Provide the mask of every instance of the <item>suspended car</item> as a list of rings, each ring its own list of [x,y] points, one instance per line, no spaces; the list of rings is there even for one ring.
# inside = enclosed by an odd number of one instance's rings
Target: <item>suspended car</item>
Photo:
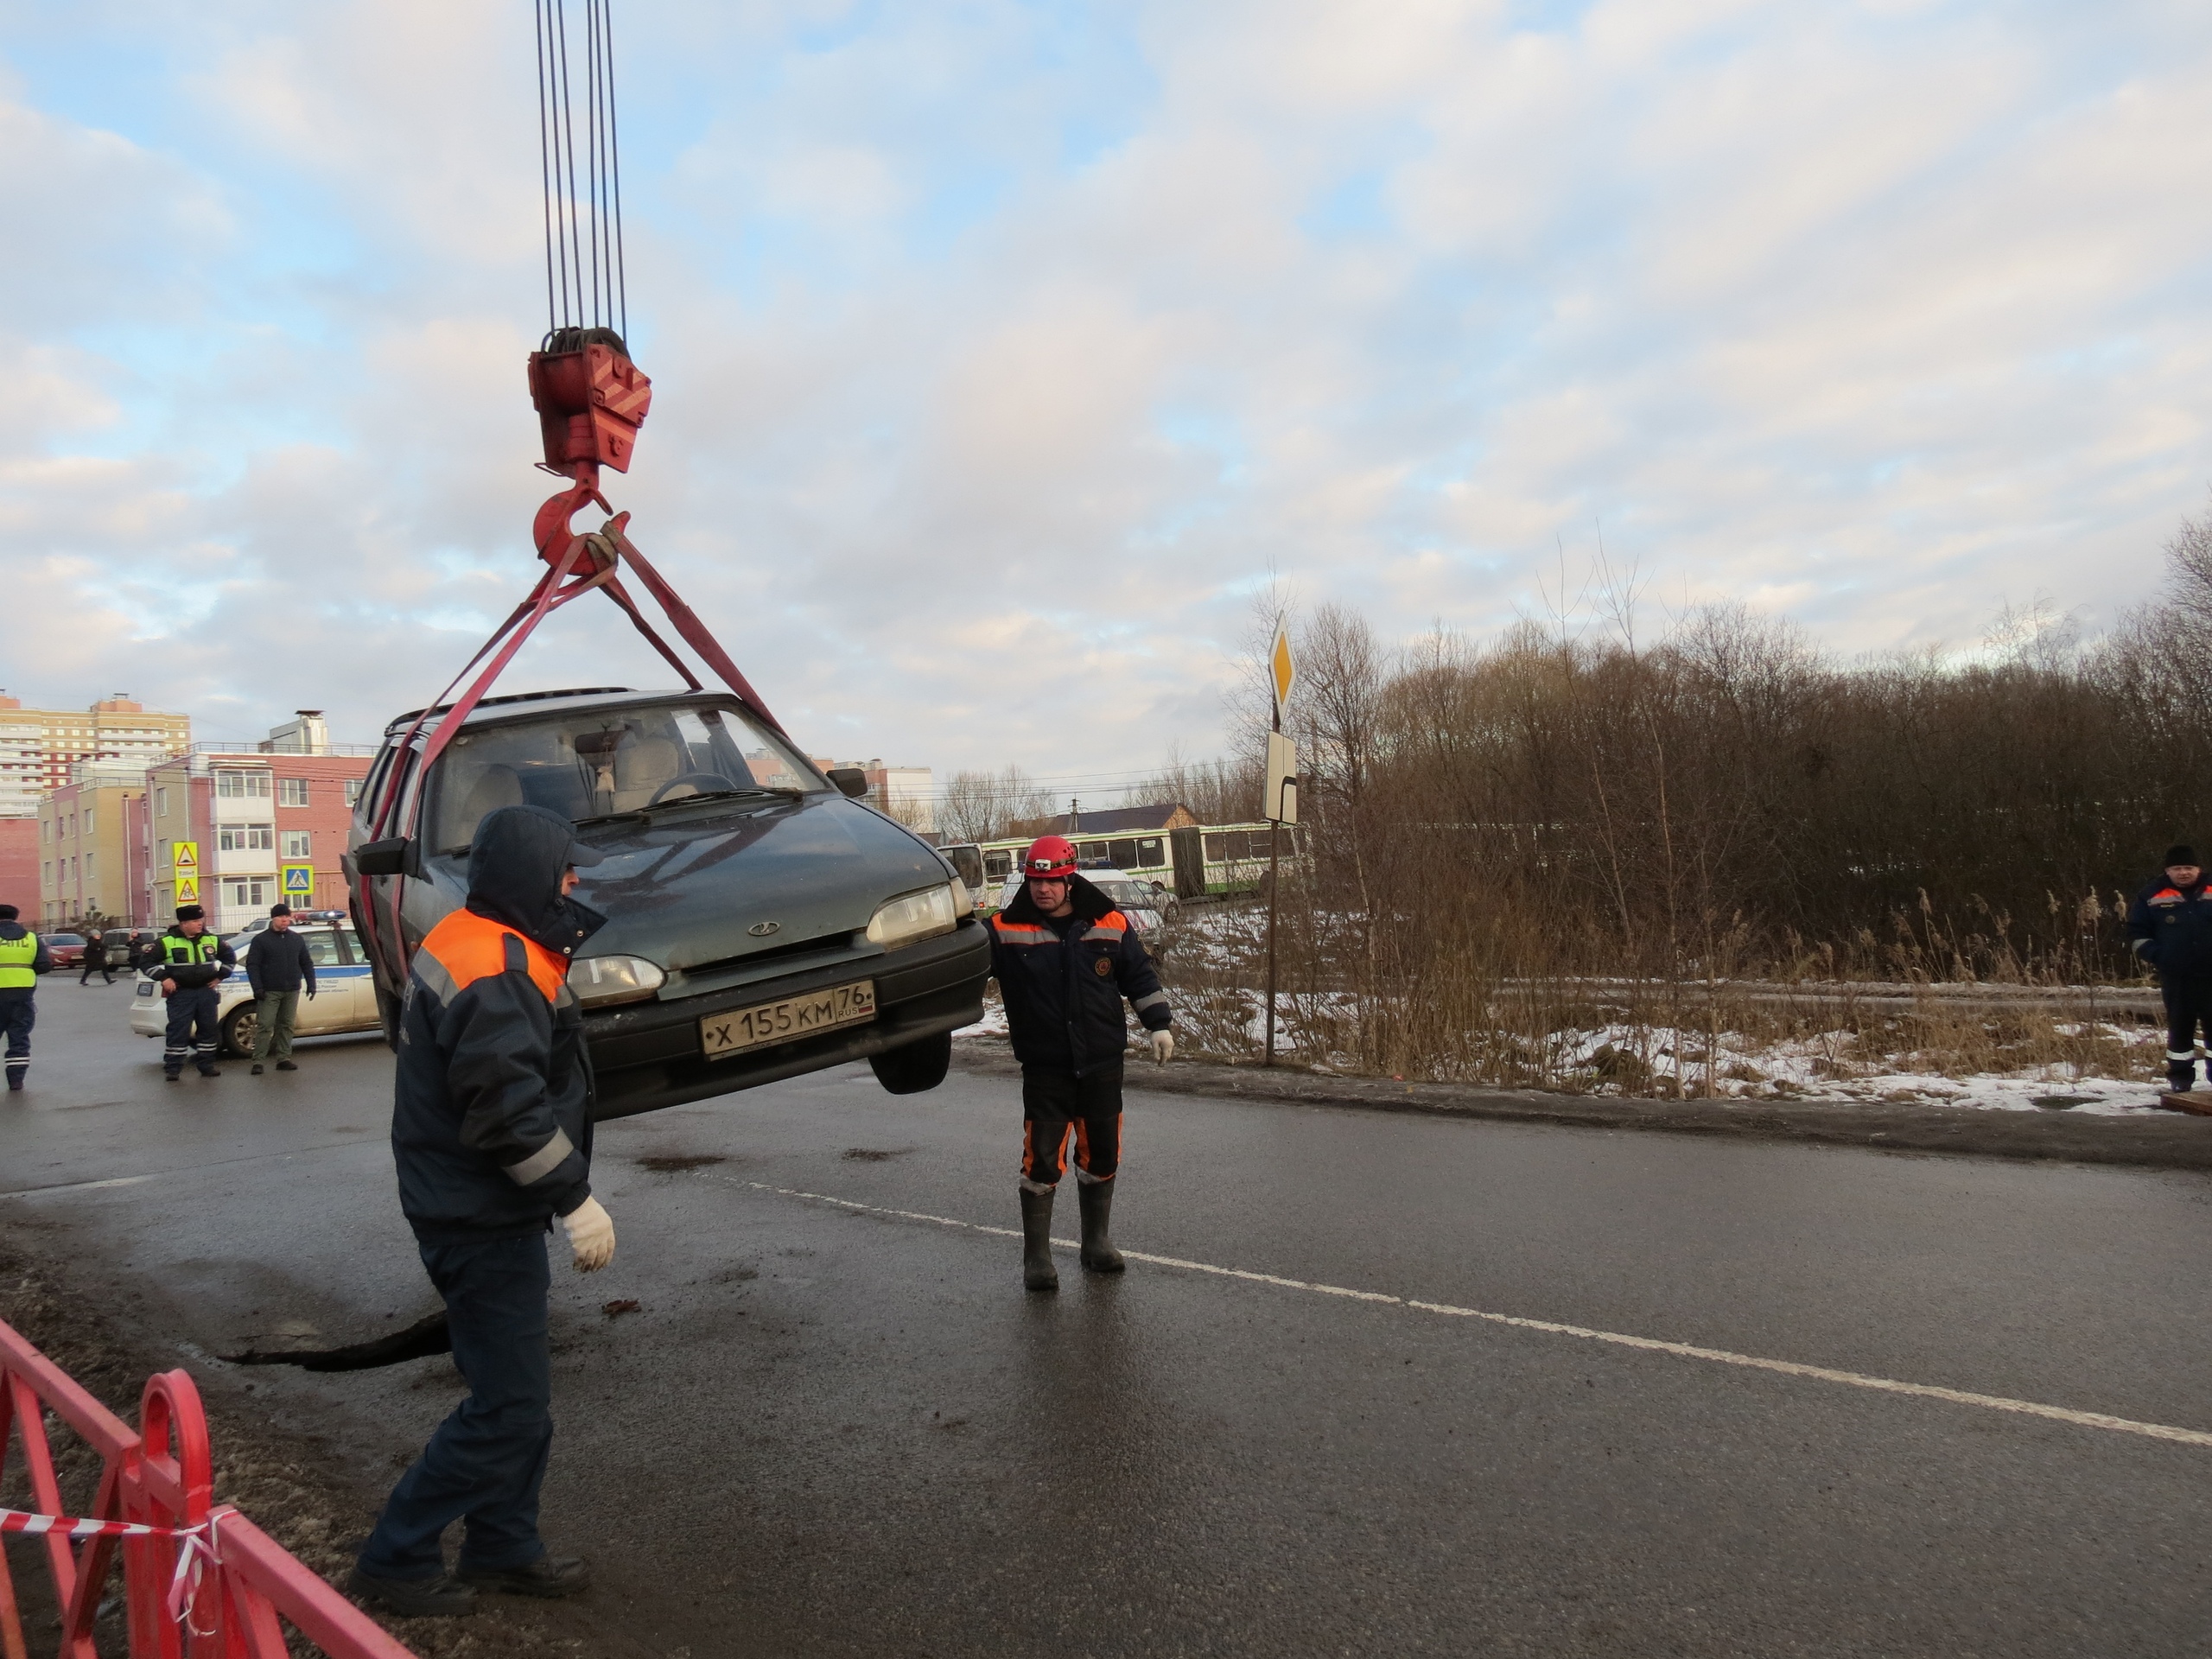
[[[573,963],[568,982],[582,1005],[603,1119],[723,1094],[863,1058],[893,1094],[932,1089],[948,1070],[951,1031],[980,1019],[989,945],[957,870],[918,836],[855,798],[866,787],[859,771],[821,772],[743,697],[712,690],[662,692],[594,689],[481,698],[442,734],[450,709],[418,710],[392,721],[360,795],[347,860],[359,930],[369,956],[387,1039],[395,1042],[409,957],[433,925],[466,900],[468,850],[480,819],[499,806],[531,804],[563,813],[605,861],[583,871],[576,898],[609,918]],[[412,835],[391,836],[392,822],[413,826]]]

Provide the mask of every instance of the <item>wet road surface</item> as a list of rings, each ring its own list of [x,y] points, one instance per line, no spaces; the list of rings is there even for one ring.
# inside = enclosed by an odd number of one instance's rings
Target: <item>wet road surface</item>
[[[2212,1446],[1465,1318],[1467,1309],[2200,1431],[2212,1429],[2205,1177],[1412,1117],[1131,1092],[1116,1234],[1124,1248],[1181,1262],[1090,1280],[1065,1255],[1057,1298],[1020,1290],[1014,1183],[1020,1111],[1011,1083],[957,1073],[935,1094],[895,1100],[850,1068],[601,1128],[595,1184],[620,1236],[607,1272],[556,1275],[556,1442],[544,1514],[549,1538],[598,1565],[596,1599],[650,1651],[695,1654],[2202,1654],[2212,1646]],[[374,1040],[305,1045],[299,1074],[161,1083],[156,1047],[122,1029],[124,990],[48,982],[31,1094],[0,1104],[0,1206],[44,1224],[78,1274],[137,1291],[134,1315],[211,1377],[218,1354],[288,1339],[318,1346],[386,1332],[435,1307],[396,1207],[385,1132],[390,1062]],[[254,1372],[272,1416],[334,1437],[378,1486],[410,1457],[460,1390],[447,1361],[343,1376]]]

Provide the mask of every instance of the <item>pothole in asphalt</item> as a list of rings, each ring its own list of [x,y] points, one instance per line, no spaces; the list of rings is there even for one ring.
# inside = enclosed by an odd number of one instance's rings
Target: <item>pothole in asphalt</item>
[[[2063,1095],[2050,1095],[2033,1097],[2031,1103],[2037,1108],[2051,1110],[2064,1110],[2076,1106],[2097,1103],[2100,1097]]]
[[[728,1161],[724,1156],[710,1154],[655,1154],[639,1157],[636,1161],[642,1168],[657,1173],[683,1173]]]

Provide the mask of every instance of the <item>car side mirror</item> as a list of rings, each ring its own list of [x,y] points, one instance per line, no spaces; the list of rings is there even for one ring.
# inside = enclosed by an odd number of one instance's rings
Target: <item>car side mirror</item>
[[[838,767],[830,769],[825,775],[848,798],[862,798],[869,792],[865,771],[858,767]]]
[[[412,873],[411,844],[407,837],[394,837],[363,843],[348,855],[357,874],[367,877],[398,876]]]

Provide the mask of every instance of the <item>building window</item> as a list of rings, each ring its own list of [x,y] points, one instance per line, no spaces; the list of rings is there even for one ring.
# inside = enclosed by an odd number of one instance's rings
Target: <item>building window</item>
[[[89,880],[92,878],[96,854],[89,853],[84,855],[83,862],[85,877]]]
[[[273,826],[269,824],[238,823],[220,825],[218,829],[218,848],[224,852],[267,851],[275,849],[275,834]]]
[[[311,832],[302,830],[284,830],[282,836],[282,856],[288,861],[307,861],[311,859]]]
[[[362,780],[354,778],[345,780],[344,791],[345,803],[350,807],[357,804],[361,792]]]
[[[230,905],[234,907],[261,907],[269,902],[268,893],[270,883],[261,880],[246,880],[227,881]]]
[[[279,780],[279,804],[287,807],[304,807],[309,804],[308,779],[303,778],[286,778]]]
[[[216,795],[221,798],[268,798],[271,793],[270,774],[264,772],[222,771],[216,774]]]
[[[84,835],[90,837],[94,832],[95,813],[93,809],[86,809],[83,814],[82,829]]]
[[[167,786],[158,786],[156,790],[156,812],[157,817],[166,817],[168,812],[168,792]]]

